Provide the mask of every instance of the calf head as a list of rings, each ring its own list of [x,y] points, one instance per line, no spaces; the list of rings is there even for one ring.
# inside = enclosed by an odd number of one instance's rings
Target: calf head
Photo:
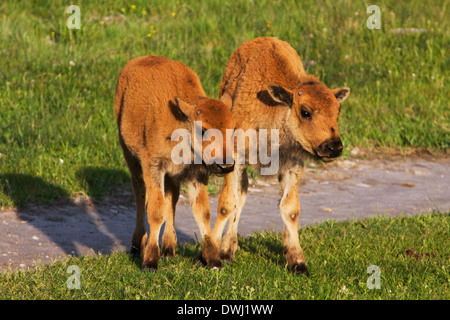
[[[325,162],[329,162],[334,160],[341,155],[343,147],[341,140],[338,133],[338,121],[340,110],[340,104],[349,96],[350,88],[346,87],[335,89],[330,89],[318,81],[314,80],[301,83],[293,88],[288,88],[275,84],[269,85],[267,90],[272,99],[279,105],[283,105],[291,109],[285,125],[293,138],[301,144],[302,148],[314,156]]]
[[[192,124],[192,128],[191,143],[192,149],[196,154],[201,156],[202,162],[208,166],[213,173],[218,174],[225,174],[233,171],[234,167],[233,148],[226,145],[233,146],[232,133],[235,128],[235,122],[230,111],[230,107],[223,102],[215,99],[200,97],[196,105],[191,105],[178,98],[175,99],[175,102],[181,112],[187,117],[187,121]]]

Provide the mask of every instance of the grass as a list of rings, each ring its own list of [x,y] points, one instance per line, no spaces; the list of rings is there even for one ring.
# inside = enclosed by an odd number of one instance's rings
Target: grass
[[[26,272],[8,272],[0,274],[0,299],[179,299],[186,300],[209,299],[216,300],[227,299],[250,300],[259,299],[287,300],[310,299],[393,299],[397,300],[416,299],[450,299],[449,279],[450,255],[449,239],[450,214],[435,213],[410,217],[393,218],[381,217],[338,223],[330,221],[317,226],[308,226],[299,230],[300,241],[306,255],[310,277],[294,275],[289,271],[282,253],[281,235],[277,233],[263,232],[241,239],[235,262],[224,267],[220,272],[200,266],[194,262],[200,247],[196,244],[185,244],[178,246],[176,257],[160,260],[158,272],[141,272],[139,268],[141,260],[131,258],[128,254],[119,252],[93,257],[74,257]],[[68,290],[66,283],[71,274],[66,271],[70,265],[78,266],[80,270],[80,289]],[[367,269],[371,264],[380,268],[380,289],[369,289],[367,283],[369,276]]]
[[[344,103],[340,120],[340,133],[346,147],[346,157],[353,146],[370,149],[384,147],[400,150],[418,148],[443,152],[449,148],[449,89],[449,38],[448,1],[440,0],[425,3],[388,0],[376,2],[381,10],[382,30],[369,30],[366,26],[368,1],[298,1],[264,0],[256,2],[244,0],[180,1],[78,1],[81,11],[81,29],[68,30],[67,25],[66,1],[8,1],[0,3],[0,207],[19,206],[33,202],[53,203],[59,199],[81,193],[100,198],[112,188],[129,182],[129,175],[121,155],[113,111],[113,99],[117,77],[122,67],[132,58],[148,54],[163,55],[187,64],[198,73],[208,96],[217,97],[218,88],[227,60],[235,48],[244,41],[259,36],[275,36],[289,42],[305,61],[314,61],[308,69],[330,87],[349,86],[352,90],[351,97]],[[394,34],[391,29],[407,27],[425,28],[427,32],[419,34]]]

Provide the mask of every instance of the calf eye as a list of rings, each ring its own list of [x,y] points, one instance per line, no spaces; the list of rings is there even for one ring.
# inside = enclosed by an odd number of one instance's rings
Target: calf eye
[[[310,119],[311,117],[311,116],[310,112],[309,112],[305,110],[301,110],[301,116],[306,119]]]

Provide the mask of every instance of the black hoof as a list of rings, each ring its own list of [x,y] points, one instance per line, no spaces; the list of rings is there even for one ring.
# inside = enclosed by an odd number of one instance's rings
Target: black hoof
[[[207,263],[206,259],[203,256],[201,252],[197,257],[197,263],[203,266],[204,267],[208,267],[214,269],[219,269],[219,271],[222,267],[222,262],[219,260],[214,260],[209,262],[211,263]]]
[[[137,254],[141,254],[141,250],[140,250],[134,246],[131,246],[130,253],[131,254],[135,255]]]
[[[220,258],[223,262],[228,263],[232,263],[234,259],[234,256],[233,258],[230,252],[221,252],[220,254]]]
[[[161,253],[161,255],[167,257],[171,257],[175,256],[175,248],[172,247],[174,246],[170,246],[162,248]]]
[[[139,257],[141,254],[140,250],[137,247],[133,246],[132,246],[129,253],[130,253],[131,256],[135,257]]]
[[[215,260],[211,262],[209,262],[211,263],[207,266],[213,269],[216,269],[221,270],[222,268],[222,262],[219,260]]]
[[[205,266],[207,265],[206,261],[203,257],[202,253],[201,252],[197,255],[196,262],[196,263],[200,265]]]
[[[306,266],[304,262],[298,264],[294,264],[291,268],[292,272],[293,272],[298,275],[302,274],[308,276],[309,276],[309,272],[307,267]]]
[[[157,262],[153,261],[149,261],[145,262],[145,260],[142,264],[141,271],[156,271],[157,269]]]

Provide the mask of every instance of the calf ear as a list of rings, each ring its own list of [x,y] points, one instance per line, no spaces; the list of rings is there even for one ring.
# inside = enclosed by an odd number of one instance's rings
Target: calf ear
[[[293,93],[280,85],[276,84],[270,84],[268,87],[268,92],[271,97],[274,101],[287,106],[292,107],[293,103]]]
[[[346,87],[342,87],[344,88],[333,89],[332,91],[336,98],[339,102],[344,102],[342,101],[346,100],[350,93],[350,88]]]
[[[232,107],[232,99],[229,93],[227,92],[226,92],[220,97],[220,101],[222,101],[230,110]]]
[[[178,113],[178,114],[183,116],[186,118],[192,118],[192,114],[194,113],[195,109],[195,107],[191,105],[177,97],[175,97],[174,100],[173,109],[175,110],[172,110],[174,114]]]

